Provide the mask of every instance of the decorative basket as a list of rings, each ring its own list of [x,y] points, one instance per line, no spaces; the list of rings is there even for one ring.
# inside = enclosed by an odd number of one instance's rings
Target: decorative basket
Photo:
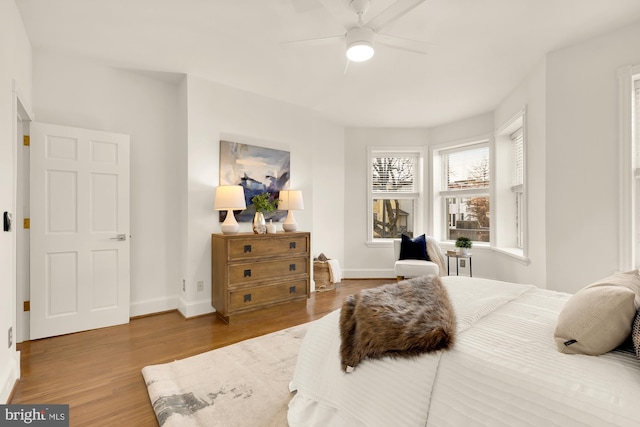
[[[317,292],[321,292],[335,289],[335,284],[331,282],[330,271],[329,263],[325,261],[314,261],[313,265],[314,269],[313,277],[315,282],[315,288]]]

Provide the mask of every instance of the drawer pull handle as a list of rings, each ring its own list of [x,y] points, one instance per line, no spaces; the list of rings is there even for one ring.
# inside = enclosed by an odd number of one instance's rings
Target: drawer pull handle
[[[252,249],[251,245],[244,245],[244,253],[251,253]]]
[[[290,242],[289,247],[291,249],[296,249],[296,242]]]
[[[291,286],[289,289],[289,293],[291,294],[295,294],[296,292],[296,286]]]
[[[296,271],[296,264],[290,264],[289,267],[289,271]]]
[[[244,277],[251,277],[251,269],[247,269],[245,270],[244,271]]]
[[[251,302],[251,294],[245,294],[243,298],[243,299],[245,303],[247,302]]]

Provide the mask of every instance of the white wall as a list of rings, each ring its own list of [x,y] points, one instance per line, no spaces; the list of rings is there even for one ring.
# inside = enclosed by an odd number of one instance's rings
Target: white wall
[[[534,284],[539,287],[546,288],[546,207],[546,128],[545,124],[546,116],[546,88],[545,84],[546,72],[546,60],[543,59],[494,111],[495,130],[500,129],[520,111],[526,107],[526,147],[527,167],[526,171],[528,208],[527,214],[528,226],[528,263],[523,263],[506,255],[497,253],[493,261],[496,271],[496,278],[507,281]]]
[[[314,219],[313,223],[314,257],[323,252],[328,258],[339,260],[341,266],[344,267],[345,254],[344,235],[347,212],[345,208],[345,176],[347,167],[345,161],[345,131],[343,127],[317,118],[314,122],[313,138],[313,175],[312,180],[314,189],[313,193]]]
[[[438,126],[430,129],[430,144],[434,147],[452,142],[461,141],[469,139],[480,138],[493,135],[493,113],[489,112],[480,115],[467,118],[451,123]]]
[[[176,308],[177,298],[181,283],[180,256],[180,238],[185,223],[180,221],[180,207],[176,202],[180,196],[180,182],[184,180],[185,146],[186,135],[180,121],[179,100],[179,76],[137,72],[115,68],[93,61],[40,51],[34,51],[34,107],[37,121],[128,134],[131,139],[131,316]]]
[[[32,63],[31,48],[18,11],[13,0],[0,0],[0,126],[0,216],[6,211],[14,214],[14,227],[18,227],[19,219],[15,218],[16,206],[16,154],[17,150],[16,133],[16,96],[14,92],[14,85],[18,89],[21,100],[27,109],[31,109],[32,83],[31,67]],[[16,312],[15,308],[16,300],[16,243],[15,232],[5,232],[0,229],[0,302],[0,402],[6,402],[13,387],[20,374],[20,360],[15,344]],[[11,347],[8,346],[7,337],[9,328],[13,328],[14,341]]]
[[[547,140],[546,155],[546,204],[547,266],[548,288],[574,292],[593,281],[613,273],[618,267],[618,84],[616,74],[617,68],[631,64],[640,64],[640,50],[637,45],[640,38],[640,22],[614,32],[550,54],[547,58],[546,87],[547,110],[546,115]]]
[[[342,161],[330,163],[330,156],[317,152],[325,147],[340,154],[344,143],[341,128],[319,119],[310,110],[190,76],[187,83],[188,135],[188,183],[187,220],[188,238],[186,252],[186,291],[182,294],[179,307],[185,316],[189,317],[211,311],[211,234],[221,232],[217,212],[213,210],[215,189],[219,182],[219,141],[223,139],[241,143],[289,151],[291,155],[291,175],[290,188],[303,190],[305,209],[295,213],[299,231],[312,231],[311,242],[313,255],[323,251],[337,259],[341,254],[342,229],[335,214],[324,216],[316,213],[316,200],[327,201],[337,199],[336,207],[341,210],[342,189],[343,182],[340,171],[328,180],[316,179],[324,171],[335,166],[342,168]],[[241,223],[240,231],[251,232],[250,223]],[[198,292],[196,287],[197,281],[204,281],[204,291]],[[323,205],[319,213],[324,213],[327,207]]]

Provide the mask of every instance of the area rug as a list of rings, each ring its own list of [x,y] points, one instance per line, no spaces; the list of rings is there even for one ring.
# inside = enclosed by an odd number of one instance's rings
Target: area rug
[[[150,399],[161,427],[186,426],[287,426],[287,406],[291,396],[288,386],[292,378],[302,340],[309,325],[304,324],[241,342],[188,358],[164,364],[144,367],[142,373],[146,383]]]

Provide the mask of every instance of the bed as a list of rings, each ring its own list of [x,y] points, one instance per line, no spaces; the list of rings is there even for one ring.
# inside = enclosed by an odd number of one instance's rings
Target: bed
[[[442,277],[442,283],[446,288],[457,318],[455,344],[449,350],[432,352],[409,358],[386,358],[363,360],[352,373],[346,373],[341,369],[340,348],[340,310],[336,311],[313,323],[304,339],[290,387],[295,392],[289,404],[288,420],[290,426],[350,426],[510,426],[638,426],[640,422],[640,363],[632,347],[621,347],[600,356],[561,353],[555,345],[554,331],[558,317],[571,295],[537,288],[533,286],[469,277]]]

